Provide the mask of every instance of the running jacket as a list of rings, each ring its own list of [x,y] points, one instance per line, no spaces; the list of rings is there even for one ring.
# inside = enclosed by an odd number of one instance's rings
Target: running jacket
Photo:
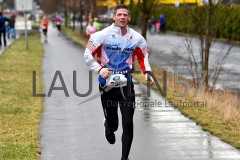
[[[116,73],[125,74],[134,68],[133,67],[134,57],[136,56],[139,64],[143,73],[147,71],[151,71],[151,69],[148,60],[147,45],[145,39],[139,33],[128,27],[127,28],[127,33],[123,37],[122,35],[120,27],[116,26],[113,24],[106,28],[101,31],[92,34],[88,42],[84,55],[85,60],[92,70],[98,72],[101,68],[105,67],[110,68]]]
[[[48,25],[49,23],[47,19],[43,19],[41,22],[41,25],[42,29],[46,29],[47,30],[48,29]]]

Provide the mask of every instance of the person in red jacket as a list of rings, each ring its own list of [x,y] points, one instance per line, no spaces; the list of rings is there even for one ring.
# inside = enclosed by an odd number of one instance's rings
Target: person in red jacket
[[[46,16],[45,15],[41,21],[41,27],[44,38],[44,42],[47,42],[47,34],[49,22]]]

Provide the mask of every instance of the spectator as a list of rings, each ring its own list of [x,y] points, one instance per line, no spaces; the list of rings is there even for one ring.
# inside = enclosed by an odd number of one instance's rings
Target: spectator
[[[1,11],[0,14],[0,46],[2,46],[2,42],[1,39],[3,35],[4,46],[7,46],[6,39],[6,28],[5,23],[10,21],[9,20],[9,19],[4,16],[3,15]]]
[[[148,20],[148,24],[149,30],[151,34],[154,34],[156,30],[155,26],[156,20],[155,22],[155,17],[153,16],[152,15],[151,19]]]
[[[154,25],[156,25],[156,33],[158,34],[160,31],[160,22],[158,22]]]
[[[8,30],[8,37],[10,38],[14,38],[15,39],[16,38],[15,25],[15,15],[12,15],[10,18],[8,26],[9,27]]]
[[[165,17],[162,13],[160,16],[159,23],[160,21],[160,30],[161,32],[165,32],[165,28],[166,22]]]

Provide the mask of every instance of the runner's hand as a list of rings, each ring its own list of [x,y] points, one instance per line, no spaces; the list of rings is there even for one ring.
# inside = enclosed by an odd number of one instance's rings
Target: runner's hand
[[[109,76],[109,74],[111,70],[110,68],[102,68],[99,72],[99,73],[103,78],[107,79]]]
[[[150,86],[151,86],[155,85],[154,78],[153,80],[152,76],[146,73],[145,76],[145,80],[150,82]]]

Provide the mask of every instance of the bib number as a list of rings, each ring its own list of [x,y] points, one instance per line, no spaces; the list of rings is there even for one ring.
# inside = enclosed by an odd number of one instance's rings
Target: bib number
[[[121,74],[111,74],[109,78],[108,78],[105,86],[110,86],[114,88],[117,88],[127,86],[127,77],[126,79],[125,75]]]

